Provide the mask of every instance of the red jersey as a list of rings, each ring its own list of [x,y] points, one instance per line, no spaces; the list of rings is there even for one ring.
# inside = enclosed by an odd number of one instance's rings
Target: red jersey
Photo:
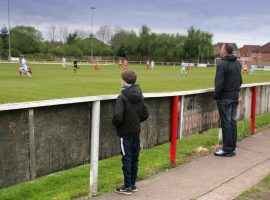
[[[124,65],[127,66],[128,65],[128,61],[126,60],[124,60]]]
[[[93,66],[97,66],[97,62],[94,58],[93,62]]]

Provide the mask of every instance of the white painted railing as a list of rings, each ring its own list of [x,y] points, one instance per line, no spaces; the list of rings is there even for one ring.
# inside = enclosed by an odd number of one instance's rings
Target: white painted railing
[[[34,163],[30,167],[31,174],[32,178],[36,178],[35,167],[35,156],[33,153],[35,152],[34,121],[34,114],[33,109],[35,108],[55,106],[62,105],[74,104],[79,103],[91,103],[92,108],[91,129],[91,153],[90,159],[91,163],[90,176],[90,196],[96,196],[98,189],[98,170],[99,148],[100,121],[101,109],[101,102],[108,100],[115,100],[118,95],[103,95],[101,96],[94,96],[74,98],[70,98],[49,100],[38,101],[28,102],[14,103],[0,104],[0,112],[3,111],[15,110],[24,109],[29,109],[28,117],[29,122],[30,152],[30,163]],[[200,94],[209,93],[213,92],[213,88],[207,88],[209,89],[204,89],[188,91],[171,92],[155,93],[144,93],[144,98],[153,98],[172,97],[179,96],[179,102],[178,106],[179,110],[179,119],[178,138],[181,139],[183,138],[183,130],[184,108],[184,104],[185,96],[192,95]],[[251,88],[257,86],[269,86],[270,82],[265,83],[260,83],[246,84],[241,87],[243,88]]]

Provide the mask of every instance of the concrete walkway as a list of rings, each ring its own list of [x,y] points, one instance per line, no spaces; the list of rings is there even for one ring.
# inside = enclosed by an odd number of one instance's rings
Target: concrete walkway
[[[113,192],[96,197],[93,200],[177,200],[195,199],[202,200],[230,200],[235,198],[248,188],[254,185],[270,173],[270,129],[261,132],[240,142],[236,150],[236,156],[232,157],[216,157],[212,154],[191,162],[169,170],[146,180],[138,182],[137,186],[139,191],[130,196],[121,195]],[[84,200],[88,198],[80,198]]]

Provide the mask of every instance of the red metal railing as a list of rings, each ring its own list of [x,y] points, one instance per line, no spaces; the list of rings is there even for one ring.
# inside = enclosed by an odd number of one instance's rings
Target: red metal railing
[[[171,136],[170,153],[170,162],[172,166],[175,166],[176,164],[176,151],[177,139],[178,121],[178,110],[179,110],[178,106],[179,98],[178,96],[174,96],[172,100],[172,117],[171,132]]]

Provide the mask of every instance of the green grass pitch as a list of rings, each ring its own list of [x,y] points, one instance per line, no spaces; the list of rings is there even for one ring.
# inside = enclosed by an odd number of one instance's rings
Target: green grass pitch
[[[107,94],[118,94],[120,91],[120,76],[122,69],[117,66],[101,66],[99,71],[94,71],[92,67],[83,65],[75,74],[71,65],[67,65],[67,70],[63,70],[62,65],[52,64],[30,64],[30,66],[33,71],[33,76],[30,80],[26,75],[19,76],[18,68],[18,64],[8,64],[0,63],[0,67],[1,71],[0,76],[0,103],[21,102],[41,100],[88,96],[93,96]],[[181,76],[181,67],[167,67],[156,66],[154,70],[147,70],[145,65],[129,65],[129,70],[135,70],[138,76],[137,83],[141,85],[143,92],[166,92],[187,90],[208,88],[213,87],[215,72],[215,67],[205,68],[191,68],[190,73],[186,76]],[[256,75],[243,75],[244,84],[256,82],[268,82],[270,79],[270,72],[256,71]]]

